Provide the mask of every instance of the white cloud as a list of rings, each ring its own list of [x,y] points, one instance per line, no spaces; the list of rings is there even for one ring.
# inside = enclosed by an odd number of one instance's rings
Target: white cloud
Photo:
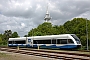
[[[25,24],[23,23],[21,23],[21,27],[24,28],[25,26]]]

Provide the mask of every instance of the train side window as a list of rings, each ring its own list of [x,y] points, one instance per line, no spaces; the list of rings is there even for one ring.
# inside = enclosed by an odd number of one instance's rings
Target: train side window
[[[33,44],[51,44],[51,40],[33,40]]]
[[[67,42],[68,44],[67,39],[57,39],[57,44],[67,44]]]
[[[73,40],[69,39],[68,38],[68,43],[74,43]]]
[[[57,44],[60,44],[60,39],[57,39]]]
[[[59,41],[61,41],[61,44],[67,44],[67,39],[63,39]]]
[[[7,42],[10,44],[11,44],[14,42],[12,41]]]
[[[24,40],[20,40],[22,41],[14,41],[14,44],[25,44],[27,42]]]
[[[56,39],[52,39],[52,44],[56,44]]]

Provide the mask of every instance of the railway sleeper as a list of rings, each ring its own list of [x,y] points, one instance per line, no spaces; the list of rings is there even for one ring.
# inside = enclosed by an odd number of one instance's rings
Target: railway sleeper
[[[73,60],[73,58],[71,57],[64,56],[65,58],[63,59],[68,60]]]
[[[73,55],[82,56],[90,57],[90,55],[86,54],[82,54],[72,53]]]
[[[9,50],[6,48],[1,48],[0,50],[3,51]]]
[[[16,51],[18,50],[14,51],[14,53],[19,53],[24,51]]]
[[[16,50],[14,50],[5,50],[8,52],[12,52]]]
[[[41,54],[39,53],[34,53],[35,56],[41,56]]]
[[[27,54],[27,52],[20,52],[20,54]]]
[[[1,49],[1,51],[7,51],[7,49]]]
[[[58,57],[55,59],[65,59],[65,57]]]
[[[78,57],[80,56],[76,57],[75,56],[71,58],[75,59],[79,60],[77,59],[82,60],[90,60],[90,58],[88,57]]]
[[[34,53],[31,52],[27,53],[27,55],[34,55],[32,54]]]
[[[54,55],[48,55],[49,58],[56,58],[58,56]]]
[[[66,58],[65,56],[64,60],[73,60],[73,58],[68,58],[70,57]]]
[[[42,57],[48,57],[48,54],[41,54]]]

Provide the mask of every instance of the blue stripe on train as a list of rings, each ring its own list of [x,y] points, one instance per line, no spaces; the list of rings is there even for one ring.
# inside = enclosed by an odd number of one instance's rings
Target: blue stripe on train
[[[26,47],[33,47],[29,44],[27,44]]]
[[[54,45],[48,46],[44,45],[40,45],[41,48],[59,48],[63,49],[66,48],[67,49],[72,48],[76,48],[78,46],[76,45],[68,45],[58,46]],[[38,47],[38,45],[33,45],[33,47]]]
[[[68,48],[66,49],[72,48],[76,48],[78,46],[76,45],[63,45],[65,46],[60,46],[60,48]]]
[[[27,46],[24,44],[8,44],[8,46]]]
[[[48,46],[44,45],[40,45],[41,48],[59,48],[64,49],[75,48],[78,46],[76,45],[68,45],[58,46],[54,45]],[[33,45],[33,47],[38,47],[38,45]]]
[[[63,49],[66,48],[67,49],[72,48],[76,48],[78,46],[76,45],[66,45],[60,46],[52,45],[48,46],[44,45],[40,45],[41,48],[59,48]],[[29,44],[25,45],[27,44],[8,44],[8,46],[24,46],[31,47],[35,47],[35,48],[39,46],[36,44],[32,46]]]
[[[27,44],[8,44],[8,46],[13,47],[17,46],[26,47],[33,47],[29,44],[25,45]]]

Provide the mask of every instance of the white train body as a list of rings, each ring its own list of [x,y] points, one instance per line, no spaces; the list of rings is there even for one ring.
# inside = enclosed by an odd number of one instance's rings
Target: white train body
[[[60,35],[53,35],[41,36],[37,36],[27,37],[13,38],[9,38],[8,42],[8,46],[18,46],[31,47],[36,47],[40,46],[40,48],[57,48],[66,49],[70,49],[77,48],[81,46],[81,43],[78,37],[74,34],[64,34]]]

